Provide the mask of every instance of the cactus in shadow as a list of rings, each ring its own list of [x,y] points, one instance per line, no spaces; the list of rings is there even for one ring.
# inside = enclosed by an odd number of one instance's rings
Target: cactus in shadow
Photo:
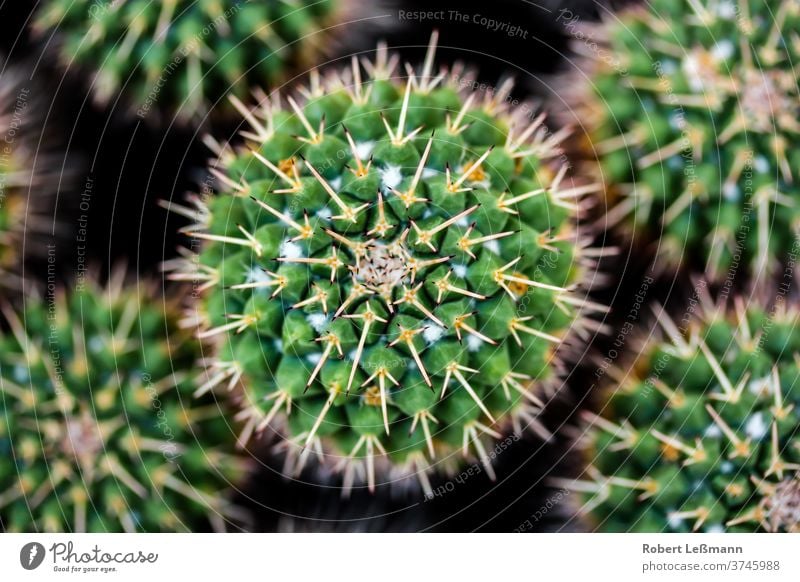
[[[21,287],[22,265],[25,256],[44,255],[44,236],[60,229],[50,213],[55,193],[72,179],[72,172],[63,169],[57,155],[57,140],[45,132],[42,118],[41,87],[30,78],[30,70],[23,64],[7,64],[0,72],[0,289]]]

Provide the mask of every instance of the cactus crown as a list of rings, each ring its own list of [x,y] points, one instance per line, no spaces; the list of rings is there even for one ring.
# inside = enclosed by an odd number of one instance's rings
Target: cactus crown
[[[785,260],[786,249],[792,249],[800,214],[792,200],[800,194],[795,168],[800,164],[800,96],[797,73],[793,64],[800,56],[797,43],[787,41],[800,24],[800,1],[790,0],[777,5],[767,0],[712,1],[708,0],[652,0],[648,9],[630,8],[592,32],[610,45],[585,60],[588,79],[572,79],[564,88],[588,132],[593,157],[597,156],[603,176],[622,198],[617,211],[627,215],[628,227],[657,238],[663,264],[675,266],[691,258],[690,250],[700,249],[707,276],[720,280],[742,264],[754,274]]]
[[[585,501],[584,509],[600,529],[610,531],[798,531],[798,470],[800,466],[800,388],[798,384],[800,345],[800,312],[780,301],[771,312],[737,302],[734,310],[726,310],[705,299],[704,312],[694,319],[687,317],[678,325],[662,313],[659,317],[666,338],[654,337],[646,340],[631,377],[621,372],[600,417],[589,413],[584,435],[589,465],[581,479],[570,485]]]
[[[118,276],[105,290],[87,279],[85,287],[69,295],[59,292],[45,300],[28,298],[21,318],[6,306],[7,329],[0,333],[0,524],[8,531],[189,531],[210,526],[223,527],[229,510],[227,502],[216,493],[241,471],[241,463],[216,445],[230,432],[215,403],[193,402],[186,377],[198,354],[196,343],[176,330],[177,308],[161,309],[132,290],[123,289],[123,278]]]
[[[289,96],[283,109],[277,97],[263,101],[248,118],[247,149],[218,151],[225,171],[214,170],[222,190],[217,197],[193,199],[195,208],[171,206],[198,221],[186,231],[206,243],[199,255],[177,263],[174,278],[193,280],[206,290],[201,306],[205,337],[220,338],[219,361],[204,388],[243,381],[246,433],[272,425],[284,430],[291,458],[299,456],[293,470],[300,470],[311,451],[338,457],[348,484],[362,473],[374,487],[376,462],[419,474],[426,488],[425,470],[433,457],[452,463],[451,452],[475,450],[482,460],[488,460],[482,438],[498,438],[502,420],[513,419],[516,427],[533,422],[542,402],[537,394],[559,371],[554,351],[585,305],[572,288],[582,277],[585,258],[573,227],[576,199],[591,187],[566,187],[565,168],[550,169],[560,136],[548,134],[541,117],[513,116],[506,110],[510,83],[482,98],[459,92],[457,74],[433,73],[435,38],[422,71],[402,80],[392,77],[398,61],[381,46],[374,61],[353,61],[351,70],[323,79],[313,73],[302,104]]]
[[[53,29],[63,37],[62,57],[69,64],[77,63],[97,72],[93,86],[99,101],[106,102],[124,88],[143,117],[158,104],[163,103],[161,110],[176,111],[182,119],[204,114],[228,91],[241,96],[248,81],[275,82],[285,77],[289,68],[297,65],[320,41],[314,37],[342,0],[276,0],[252,2],[241,0],[165,0],[158,2],[147,0],[50,0],[44,3],[37,17],[37,27],[41,30]]]

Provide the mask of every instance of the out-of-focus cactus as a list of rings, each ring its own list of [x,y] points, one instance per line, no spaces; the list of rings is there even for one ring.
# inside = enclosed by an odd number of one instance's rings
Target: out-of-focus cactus
[[[41,95],[37,93],[41,87],[29,79],[25,66],[8,64],[0,72],[0,287],[20,287],[21,263],[25,254],[44,254],[42,236],[54,230],[54,217],[48,214],[54,194],[62,181],[68,181],[71,172],[60,172],[62,165],[53,154],[55,140],[43,134],[41,115]]]
[[[271,0],[267,1],[223,0],[49,0],[41,4],[35,24],[42,34],[54,33],[59,40],[62,59],[67,66],[79,65],[95,73],[93,89],[98,100],[105,103],[122,91],[141,117],[157,111],[176,115],[183,120],[206,114],[228,92],[243,97],[250,84],[276,83],[286,79],[290,71],[306,65],[331,39],[321,33],[331,23],[348,18],[353,3],[348,0]]]
[[[700,265],[712,279],[731,278],[738,268],[755,275],[796,259],[800,189],[796,167],[800,166],[800,96],[796,66],[800,53],[794,34],[800,24],[800,1],[793,0],[777,3],[766,0],[651,0],[646,7],[632,7],[608,18],[603,24],[583,27],[573,20],[564,24],[576,38],[574,46],[580,54],[574,74],[567,74],[557,94],[574,108],[574,116],[587,132],[580,146],[596,165],[609,193],[609,205],[618,204],[610,217],[619,217],[638,240],[654,240],[661,266]]]
[[[214,400],[194,401],[188,378],[200,352],[197,343],[175,325],[180,313],[176,305],[155,302],[153,296],[117,277],[104,289],[87,279],[84,287],[68,294],[58,292],[43,299],[28,298],[20,315],[4,304],[5,325],[0,333],[0,525],[9,532],[54,531],[192,531],[212,527],[221,530],[236,512],[220,491],[231,486],[244,469],[241,459],[225,451],[224,440],[231,440],[231,429]]]
[[[726,310],[705,299],[703,311],[678,323],[659,312],[663,334],[646,339],[629,374],[618,369],[600,415],[588,414],[581,439],[588,465],[579,480],[560,483],[574,490],[592,527],[605,531],[683,532],[688,531],[800,531],[800,477],[800,428],[800,313],[780,302],[770,311],[738,301],[734,309]]]

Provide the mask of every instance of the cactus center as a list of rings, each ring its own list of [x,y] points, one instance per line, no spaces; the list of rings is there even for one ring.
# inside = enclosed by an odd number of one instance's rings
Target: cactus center
[[[371,242],[365,249],[358,262],[356,270],[356,277],[367,287],[373,290],[379,290],[390,289],[402,283],[409,271],[408,265],[410,256],[402,243],[398,242],[388,245],[381,243]]]
[[[103,441],[98,428],[96,420],[86,413],[79,418],[72,417],[66,420],[65,427],[65,438],[60,442],[60,446],[63,453],[69,455],[74,455],[78,457],[89,457],[99,454],[103,448]]]
[[[796,531],[800,523],[800,478],[795,477],[777,484],[773,492],[762,500],[761,508],[764,512],[766,520],[769,524],[772,531],[778,531],[784,529],[788,531]]]

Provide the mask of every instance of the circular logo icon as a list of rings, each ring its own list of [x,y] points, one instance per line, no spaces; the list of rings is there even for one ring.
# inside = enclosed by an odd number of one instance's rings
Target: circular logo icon
[[[33,570],[40,566],[44,559],[46,554],[44,546],[37,542],[30,542],[23,546],[20,552],[20,562],[23,568],[27,570]]]

